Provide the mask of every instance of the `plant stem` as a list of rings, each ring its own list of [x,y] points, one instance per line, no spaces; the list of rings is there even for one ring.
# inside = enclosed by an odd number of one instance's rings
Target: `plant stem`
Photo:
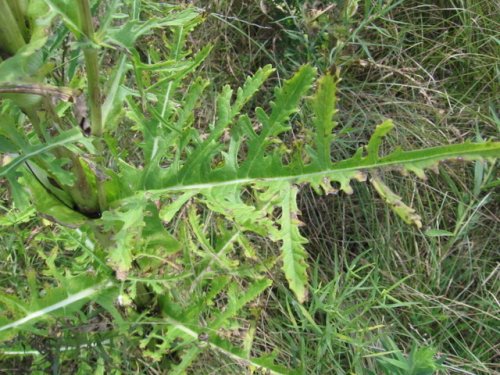
[[[92,21],[92,17],[88,0],[79,0],[77,3],[79,7],[82,25],[82,30],[87,40],[87,45],[83,50],[86,67],[88,87],[92,135],[96,137],[102,137],[103,131],[101,104],[101,96],[99,84],[99,66],[97,49],[93,45],[94,31]]]
[[[79,9],[82,30],[85,38],[87,39],[87,44],[83,49],[87,75],[87,83],[88,87],[91,127],[91,133],[96,139],[95,143],[98,154],[97,164],[102,166],[104,158],[103,129],[101,103],[101,96],[99,84],[99,69],[98,52],[93,43],[94,31],[89,0],[78,0],[77,2]],[[97,180],[98,198],[101,211],[105,209],[107,205],[104,183],[97,175]]]
[[[37,83],[31,84],[21,83],[23,84],[6,84],[0,85],[0,94],[31,94],[50,97],[55,97],[58,99],[66,101],[73,99],[76,93],[71,89],[64,87],[60,87]]]

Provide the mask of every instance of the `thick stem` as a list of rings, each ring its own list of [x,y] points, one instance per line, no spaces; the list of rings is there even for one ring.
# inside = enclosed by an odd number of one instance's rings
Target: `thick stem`
[[[84,55],[85,59],[88,84],[91,127],[91,133],[96,137],[100,138],[103,134],[102,114],[101,107],[101,100],[99,84],[99,70],[97,50],[91,47],[84,49]]]
[[[89,102],[91,122],[91,133],[96,137],[102,137],[103,131],[101,104],[101,97],[99,83],[99,68],[98,53],[93,44],[94,31],[92,21],[92,17],[89,2],[88,0],[78,0],[77,3],[79,7],[83,33],[87,40],[87,46],[83,49],[86,68],[89,97]]]
[[[79,9],[82,30],[87,43],[83,50],[86,68],[89,99],[89,103],[91,126],[91,133],[96,139],[95,143],[98,154],[97,164],[103,167],[104,154],[102,114],[101,105],[101,96],[99,84],[99,67],[98,52],[93,43],[94,31],[89,0],[78,0],[77,2]],[[99,204],[101,211],[107,208],[106,195],[104,187],[104,182],[101,178],[97,176],[97,184]]]

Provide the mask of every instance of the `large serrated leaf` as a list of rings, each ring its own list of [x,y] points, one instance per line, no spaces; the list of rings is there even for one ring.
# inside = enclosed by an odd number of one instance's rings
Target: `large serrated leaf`
[[[287,163],[282,160],[285,153],[276,148],[269,151],[277,136],[290,129],[290,116],[298,110],[300,101],[311,87],[315,71],[306,65],[277,91],[270,115],[260,108],[256,109],[256,117],[260,122],[261,130],[255,129],[249,116],[243,114],[232,131],[228,142],[221,141],[221,137],[232,121],[234,113],[231,109],[230,99],[232,91],[227,87],[220,95],[218,101],[218,118],[208,137],[191,151],[186,161],[177,158],[175,169],[182,165],[181,174],[163,182],[163,188],[144,191],[138,194],[158,198],[180,192],[198,194],[211,210],[219,213],[243,229],[266,235],[274,241],[281,241],[283,270],[291,288],[301,303],[307,298],[307,255],[304,248],[306,240],[300,233],[296,197],[298,184],[310,184],[317,192],[334,193],[340,190],[348,194],[353,194],[351,180],[366,181],[368,174],[373,174],[372,184],[386,202],[407,222],[421,226],[420,218],[407,206],[377,176],[378,170],[395,170],[414,173],[422,178],[426,169],[436,169],[440,162],[448,160],[476,160],[499,157],[500,143],[490,142],[441,146],[411,151],[397,150],[381,155],[381,146],[384,139],[395,126],[389,119],[377,126],[366,147],[359,148],[352,157],[338,162],[330,162],[330,149],[334,141],[335,87],[334,77],[328,76],[320,78],[316,94],[313,98],[315,141],[316,149],[311,150],[307,163]],[[277,219],[271,219],[273,208],[281,208],[281,216]],[[255,192],[245,199],[241,199],[244,187],[250,187],[249,192]],[[212,161],[218,156],[225,162],[221,165],[214,167]],[[237,97],[242,97],[246,89],[241,89]],[[176,174],[171,166],[172,176]]]
[[[361,180],[363,179],[362,173],[372,170],[385,169],[393,169],[400,170],[406,168],[411,171],[420,172],[427,168],[431,168],[438,165],[440,161],[453,160],[480,160],[486,158],[495,158],[500,156],[500,142],[486,142],[484,143],[467,143],[444,146],[439,146],[422,150],[408,151],[397,150],[392,153],[373,162],[359,153],[352,157],[332,164],[330,168],[321,169],[308,165],[298,170],[284,166],[271,175],[264,170],[262,174],[256,170],[246,177],[217,175],[218,179],[212,179],[210,174],[202,179],[190,181],[186,183],[175,183],[160,189],[145,190],[141,194],[147,193],[159,196],[173,192],[209,189],[231,185],[249,185],[264,182],[270,183],[289,182],[318,182],[325,178],[335,181],[342,181],[355,178]]]

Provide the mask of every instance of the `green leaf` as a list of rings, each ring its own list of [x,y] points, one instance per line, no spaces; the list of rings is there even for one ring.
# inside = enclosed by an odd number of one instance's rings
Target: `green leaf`
[[[257,369],[269,374],[290,374],[291,372],[287,369],[274,364],[273,358],[248,358],[242,349],[236,348],[227,341],[215,336],[213,336],[208,338],[208,346],[218,352],[227,356],[232,359],[237,363],[248,366],[250,370]],[[168,316],[166,317],[171,326],[193,339],[197,341],[203,332],[202,328],[195,327],[191,325],[186,325],[172,317]],[[194,356],[199,349],[194,347],[193,352]],[[178,373],[183,373],[178,370],[174,370]],[[189,363],[193,360],[191,357]]]
[[[189,191],[177,197],[172,203],[163,205],[159,213],[159,216],[164,222],[169,223],[174,217],[177,213],[191,198],[198,193],[195,191]]]
[[[231,285],[228,292],[228,304],[224,310],[213,319],[209,324],[210,329],[217,330],[225,326],[226,326],[228,319],[235,317],[238,312],[245,306],[259,296],[265,290],[272,285],[272,281],[268,279],[261,279],[250,284],[246,291],[242,294],[241,286],[234,284]]]
[[[426,169],[436,169],[440,162],[451,159],[460,160],[478,160],[500,156],[500,143],[491,142],[441,146],[422,150],[406,151],[399,149],[382,156],[381,147],[383,139],[395,125],[388,120],[377,126],[366,148],[359,148],[351,158],[332,163],[330,159],[330,146],[333,139],[332,132],[335,126],[332,118],[335,112],[335,83],[332,77],[321,78],[313,101],[316,150],[308,163],[302,161],[290,163],[283,162],[284,152],[277,148],[270,150],[276,137],[290,129],[290,116],[298,110],[300,101],[310,88],[314,77],[314,69],[306,65],[277,91],[270,116],[261,109],[255,111],[262,128],[255,132],[250,118],[243,114],[231,132],[229,141],[221,139],[241,107],[261,83],[267,74],[262,72],[247,81],[248,86],[238,91],[235,104],[231,104],[232,90],[227,86],[218,97],[217,118],[206,140],[196,144],[180,143],[175,164],[161,172],[165,176],[173,177],[159,180],[163,188],[144,190],[141,194],[158,199],[178,193],[199,195],[209,209],[223,215],[242,230],[249,230],[282,242],[283,270],[291,288],[302,303],[307,297],[307,255],[303,246],[306,241],[300,234],[296,200],[297,190],[296,185],[309,184],[319,192],[334,193],[338,190],[331,185],[336,182],[344,193],[352,194],[351,180],[365,181],[369,172],[373,175],[372,184],[384,200],[406,222],[421,226],[421,218],[378,178],[378,171],[384,169],[413,172],[422,178]],[[280,219],[272,219],[273,209],[280,207],[282,213]],[[213,161],[218,157],[224,162],[214,168]],[[203,246],[210,254],[214,251],[208,243]],[[188,155],[184,163],[180,157],[184,151]],[[198,230],[197,238],[202,241],[204,237]],[[250,187],[247,194],[243,194],[244,187]]]
[[[151,18],[144,22],[136,19],[131,20],[117,28],[108,28],[106,39],[105,41],[131,50],[135,44],[137,39],[142,36],[151,33],[154,29],[177,26],[184,26],[196,20],[199,16],[198,12],[193,8],[189,8],[179,12],[170,12],[165,17],[160,19],[156,18]]]
[[[17,148],[14,143],[12,143],[9,139],[5,137],[0,135],[0,153],[13,153],[17,151]]]
[[[109,288],[113,285],[110,281],[106,282],[95,284],[84,289],[73,289],[73,283],[77,287],[82,284],[79,282],[75,283],[71,282],[71,279],[68,279],[67,284],[60,288],[51,289],[49,294],[44,298],[37,301],[37,303],[42,307],[39,310],[33,311],[27,314],[22,318],[4,325],[0,326],[0,332],[19,328],[30,322],[47,316],[56,312],[60,309],[67,308],[78,303],[80,307],[87,299],[99,293],[101,290]],[[96,281],[92,278],[87,278],[86,285],[90,281]]]
[[[216,315],[213,320],[209,324],[207,329],[211,332],[216,332],[221,328],[229,326],[228,320],[236,316],[242,308],[259,296],[265,290],[272,284],[272,280],[262,279],[252,283],[242,295],[241,286],[235,283],[230,284],[228,292],[228,304],[224,310]],[[183,359],[181,363],[173,369],[172,374],[181,373],[186,370],[189,366],[198,356],[202,352],[201,348],[194,346],[188,352],[183,355]],[[239,348],[234,348],[228,343],[224,343],[224,347],[241,357],[241,358],[250,359],[249,355]],[[223,282],[219,285],[215,285],[210,292],[210,297],[207,296],[207,300],[216,296],[226,284],[228,280],[223,278]],[[264,360],[259,367],[264,368],[274,368],[274,364],[272,360],[267,362]],[[209,342],[220,342],[220,339],[213,334],[211,340],[209,337]]]
[[[382,181],[378,176],[374,176],[369,180],[375,189],[380,196],[398,216],[402,218],[405,223],[410,224],[414,224],[418,228],[422,227],[421,217],[414,212],[416,211],[402,202],[401,197],[396,194],[386,185]]]
[[[69,171],[64,168],[70,166],[71,162],[68,158],[56,158],[54,155],[46,153],[41,158],[47,166],[48,171],[50,171],[51,175],[54,176],[61,185],[72,186],[75,182],[75,176]]]
[[[106,128],[114,130],[116,118],[123,109],[123,103],[124,99],[128,92],[122,88],[121,85],[128,69],[126,62],[126,55],[123,55],[117,65],[110,78],[109,83],[110,83],[108,89],[106,90],[107,94],[106,98],[102,106],[102,118]]]
[[[70,31],[76,35],[77,37],[83,33],[81,26],[79,17],[78,8],[72,0],[45,0],[49,6],[53,13],[60,15],[62,19]]]
[[[250,173],[244,173],[248,176],[218,175],[213,170],[213,176],[209,174],[202,178],[194,179],[185,184],[181,182],[170,184],[161,189],[146,190],[150,193],[159,196],[173,192],[208,189],[231,185],[249,185],[259,183],[274,183],[283,182],[320,184],[324,179],[341,182],[352,179],[363,180],[365,171],[384,169],[414,170],[423,172],[427,168],[432,168],[438,165],[440,161],[451,160],[478,160],[486,158],[500,157],[500,142],[489,142],[482,143],[467,143],[443,146],[411,151],[404,151],[399,149],[390,154],[375,161],[362,156],[362,152],[358,152],[352,157],[332,164],[330,168],[319,169],[311,164],[297,170],[286,165],[274,171],[262,170],[254,170]],[[217,179],[212,177],[217,175]]]
[[[290,184],[284,183],[280,185],[281,197],[281,203],[282,213],[281,213],[279,237],[282,241],[281,249],[283,260],[283,270],[287,279],[290,288],[295,294],[300,302],[304,302],[307,298],[307,254],[303,245],[308,241],[300,234],[299,227],[302,224],[298,218],[299,212],[297,207],[296,198],[298,189]]]
[[[270,233],[273,222],[268,219],[266,210],[260,210],[252,204],[248,204],[241,199],[241,187],[234,185],[204,191],[204,202],[207,207],[214,212],[220,213],[239,225],[243,228],[265,236]]]
[[[39,214],[49,220],[71,228],[78,228],[87,223],[88,218],[74,210],[66,205],[54,195],[47,191],[34,176],[30,171],[24,171],[22,181],[24,186],[26,186],[31,197],[31,200],[35,206]]]
[[[33,207],[26,207],[21,211],[13,210],[4,215],[0,215],[0,227],[6,227],[13,226],[30,221],[35,215],[37,213]]]
[[[141,241],[143,245],[140,249],[135,251],[135,257],[139,265],[143,271],[149,268],[154,269],[159,268],[162,264],[164,257],[175,253],[181,249],[181,245],[165,228],[158,215],[158,211],[156,207],[153,203],[149,203],[146,208],[146,213],[144,217],[144,227],[141,234]]]
[[[318,88],[316,94],[313,99],[313,110],[315,115],[314,122],[316,133],[317,162],[321,167],[326,168],[331,164],[330,153],[330,148],[333,138],[332,132],[336,124],[333,120],[333,117],[336,112],[336,84],[333,77],[330,75],[325,75],[318,80]]]
[[[267,79],[275,70],[271,65],[267,65],[262,68],[258,69],[256,73],[252,76],[247,77],[243,86],[238,89],[235,101],[231,107],[233,117],[240,113],[243,107],[254,95],[261,87]]]
[[[412,350],[408,359],[410,369],[409,373],[415,375],[431,375],[441,368],[437,363],[434,357],[436,354],[436,350],[432,348],[428,347],[423,347],[419,348],[415,347]]]
[[[394,124],[391,120],[387,120],[377,126],[368,143],[367,148],[367,155],[366,159],[372,162],[376,162],[379,158],[380,145],[381,145],[383,137],[384,137],[394,128]]]
[[[245,162],[241,166],[239,173],[240,176],[249,176],[254,174],[260,170],[272,170],[270,160],[264,158],[267,145],[269,144],[270,137],[274,137],[290,128],[286,122],[292,114],[298,111],[299,102],[310,88],[315,75],[315,71],[312,67],[305,65],[289,80],[285,82],[282,88],[276,90],[275,96],[275,100],[271,105],[272,109],[270,117],[260,108],[256,108],[256,114],[262,125],[262,129],[257,137],[252,137],[248,143],[248,155]]]
[[[48,151],[58,147],[65,146],[79,142],[83,142],[88,143],[88,141],[78,129],[71,129],[60,134],[50,139],[47,143],[31,146],[27,146],[22,150],[23,154],[18,156],[6,165],[0,168],[0,178],[10,173],[11,173],[23,163],[32,158],[47,152]]]
[[[121,206],[115,209],[104,212],[100,220],[111,239],[108,250],[109,252],[108,264],[116,271],[116,275],[119,280],[125,280],[131,267],[134,256],[134,251],[141,247],[142,231],[145,225],[144,218],[147,201],[140,197],[134,197],[125,200]]]
[[[428,237],[453,237],[454,235],[454,233],[446,230],[434,229],[430,229],[425,231],[425,235]]]
[[[27,43],[18,44],[12,52],[11,56],[0,63],[0,82],[8,82],[18,85],[28,81],[41,80],[46,72],[43,68],[44,61],[41,49],[45,46],[48,36],[49,27],[54,16],[53,12],[49,12],[44,0],[32,0],[29,5],[20,23],[25,25],[29,23],[31,27],[29,31],[29,38],[27,38]],[[21,95],[1,95],[11,98],[21,107],[25,108],[39,101],[40,97],[33,95]],[[8,28],[13,29],[5,22],[0,23]],[[2,42],[2,38],[0,37],[0,47],[5,47]],[[3,6],[7,6],[6,2],[2,1]],[[5,16],[4,12],[0,11]]]
[[[18,173],[14,173],[14,174],[6,176],[7,181],[8,181],[10,186],[10,190],[14,203],[15,208],[24,211],[30,208],[31,204],[29,198],[29,194],[19,182],[18,179]]]
[[[185,163],[181,171],[177,174],[177,178],[185,180],[197,175],[204,174],[210,170],[210,162],[216,152],[220,149],[218,140],[240,112],[243,107],[263,84],[267,78],[274,70],[269,65],[260,69],[251,77],[247,78],[243,87],[238,90],[234,103],[231,106],[231,101],[232,91],[229,86],[225,86],[223,90],[218,97],[217,104],[217,120],[208,138],[200,145],[196,148]]]

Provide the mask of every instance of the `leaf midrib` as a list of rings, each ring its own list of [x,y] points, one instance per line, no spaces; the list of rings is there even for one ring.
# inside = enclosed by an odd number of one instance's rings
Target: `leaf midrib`
[[[478,148],[479,144],[465,144],[441,146],[422,150],[406,151],[399,153],[397,158],[393,160],[386,160],[391,159],[395,156],[393,153],[373,163],[364,164],[365,159],[360,159],[357,165],[342,167],[342,165],[351,162],[356,161],[355,157],[340,161],[332,165],[333,168],[307,173],[292,174],[294,170],[290,170],[291,174],[272,177],[257,176],[244,178],[233,178],[229,180],[201,183],[195,183],[183,185],[174,185],[159,189],[145,190],[138,193],[146,193],[156,195],[172,192],[192,190],[200,190],[233,185],[244,185],[259,182],[278,182],[294,180],[310,180],[319,177],[345,173],[386,167],[416,164],[428,161],[439,161],[461,157],[480,157],[486,153],[491,154],[495,153],[500,153],[500,143],[497,142],[492,144],[484,144],[491,147],[485,148]],[[431,155],[424,155],[411,158],[415,153],[422,153],[426,151]],[[286,166],[281,170],[286,172]]]

